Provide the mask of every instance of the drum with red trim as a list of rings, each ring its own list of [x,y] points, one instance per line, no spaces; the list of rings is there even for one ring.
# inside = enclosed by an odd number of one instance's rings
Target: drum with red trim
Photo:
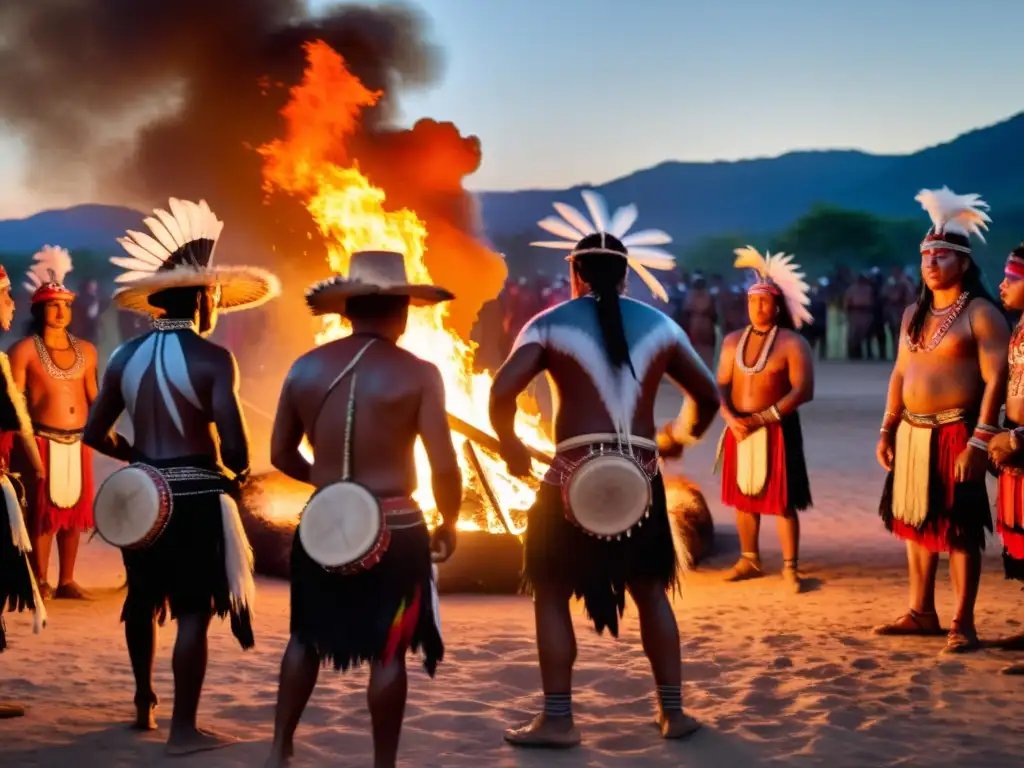
[[[303,509],[298,528],[301,545],[312,560],[329,572],[347,575],[368,570],[380,562],[390,543],[391,535],[386,524],[384,509],[377,497],[360,484],[349,481],[341,481],[322,487],[310,498]]]
[[[140,463],[134,463],[111,474],[99,488],[94,501],[94,517],[96,530],[103,539],[112,545],[124,549],[142,549],[150,546],[160,537],[170,520],[172,513],[172,498],[169,486],[163,475],[153,467]]]

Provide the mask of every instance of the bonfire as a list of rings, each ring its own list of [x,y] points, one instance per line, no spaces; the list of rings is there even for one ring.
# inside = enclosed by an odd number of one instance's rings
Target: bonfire
[[[346,67],[341,55],[319,40],[306,45],[307,66],[302,82],[291,89],[289,102],[281,112],[285,119],[284,137],[261,147],[264,182],[268,192],[286,192],[302,199],[327,247],[327,270],[334,274],[346,275],[351,253],[362,250],[389,250],[404,253],[407,273],[416,282],[433,283],[424,261],[427,228],[414,211],[389,209],[385,191],[371,184],[348,154],[347,143],[356,132],[362,110],[376,104],[382,93],[369,91]],[[449,414],[479,432],[488,433],[488,397],[492,380],[491,373],[474,371],[475,343],[456,334],[446,326],[447,304],[410,310],[408,329],[398,345],[439,367],[444,380]],[[452,433],[466,482],[468,512],[459,523],[460,530],[520,535],[525,529],[525,512],[533,503],[537,485],[511,477],[494,451],[468,441],[462,433]],[[430,470],[423,444],[416,444],[417,489],[414,495],[432,528],[439,521],[431,491]],[[263,514],[294,522],[304,500],[280,487],[271,492]],[[516,427],[524,442],[543,453],[553,453],[553,446],[541,428],[540,417],[520,411]],[[314,343],[321,344],[349,335],[352,327],[338,315],[324,318]],[[307,460],[314,458],[308,442],[302,447]],[[538,476],[544,466],[535,463],[534,472]]]

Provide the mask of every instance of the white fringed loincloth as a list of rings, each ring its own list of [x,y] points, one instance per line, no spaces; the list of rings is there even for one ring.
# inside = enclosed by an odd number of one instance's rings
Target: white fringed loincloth
[[[748,435],[744,440],[738,442],[736,448],[736,483],[738,488],[743,495],[756,498],[763,490],[767,481],[768,467],[768,429],[761,427]]]
[[[44,438],[47,442],[47,482],[50,502],[55,506],[64,509],[73,508],[80,500],[83,487],[82,441],[68,442],[59,442],[49,438]]]
[[[254,615],[255,592],[254,573],[254,553],[245,532],[236,502],[228,494],[221,494],[220,499],[225,547],[225,566],[233,609],[240,614],[243,609],[249,611],[250,617]]]
[[[32,551],[32,546],[24,518],[20,500],[11,480],[7,475],[3,474],[0,478],[0,491],[3,495],[12,539],[14,545],[25,559],[24,565],[28,572],[32,588],[34,607],[34,632],[38,634],[47,622],[47,615],[45,606],[35,577],[35,573],[27,557]]]

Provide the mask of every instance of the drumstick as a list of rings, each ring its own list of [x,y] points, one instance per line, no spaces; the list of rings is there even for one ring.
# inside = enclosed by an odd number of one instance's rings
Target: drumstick
[[[452,430],[477,443],[487,450],[500,455],[501,453],[499,440],[494,436],[479,429],[449,412],[448,417],[449,426]],[[553,462],[553,458],[539,449],[526,445],[527,450],[531,458],[550,466]]]

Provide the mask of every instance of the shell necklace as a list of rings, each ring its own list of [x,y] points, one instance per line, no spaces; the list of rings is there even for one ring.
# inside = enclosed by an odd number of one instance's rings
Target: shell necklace
[[[64,381],[80,378],[84,368],[84,358],[77,340],[71,333],[66,333],[69,344],[75,355],[75,360],[71,367],[66,369],[57,366],[52,359],[46,346],[41,336],[35,334],[33,337],[37,352],[44,369],[51,378]]]
[[[944,320],[936,329],[927,345],[923,346],[912,340],[908,333],[907,340],[908,350],[913,353],[922,352],[927,353],[933,351],[941,342],[959,316],[967,302],[968,294],[965,290],[959,296],[952,306],[932,313],[938,316],[944,316]]]
[[[753,325],[748,325],[738,343],[736,353],[736,359],[737,365],[741,371],[747,374],[753,374],[762,372],[766,366],[771,351],[778,332],[778,326],[773,326],[771,330],[767,333],[767,337],[763,343],[759,356],[753,365],[749,366],[745,364],[745,353],[748,341],[753,329]]]

